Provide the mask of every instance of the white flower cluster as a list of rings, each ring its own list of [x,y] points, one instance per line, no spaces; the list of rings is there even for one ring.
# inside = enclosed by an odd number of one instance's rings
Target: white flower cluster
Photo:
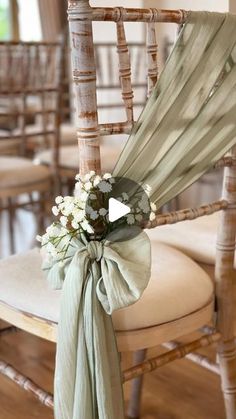
[[[108,202],[115,180],[109,172],[101,176],[97,175],[94,171],[91,171],[82,177],[79,173],[76,177],[75,196],[58,196],[55,200],[55,204],[52,208],[53,215],[57,217],[57,221],[50,225],[43,236],[37,236],[37,240],[41,242],[50,258],[62,261],[65,257],[71,241],[75,237],[86,235],[88,240],[96,238],[97,231],[110,231],[108,212]],[[144,220],[144,215],[148,213],[151,221],[155,218],[156,205],[150,202],[146,194],[142,194],[141,199],[138,199],[136,205],[132,207],[130,213],[124,217],[129,225],[140,223]],[[123,192],[118,200],[126,205],[129,205],[129,193]],[[145,189],[146,193],[151,191],[146,184]],[[112,227],[116,228],[115,223]]]
[[[141,197],[142,198],[138,200],[136,205],[132,205],[130,208],[130,213],[126,216],[126,220],[129,225],[132,225],[136,223],[140,223],[145,220],[144,219],[145,214],[149,214],[149,220],[153,221],[155,219],[156,215],[155,213],[157,209],[155,204],[150,202],[148,198],[148,193],[152,192],[151,191],[151,188],[147,185],[145,185],[145,189],[143,188],[144,189],[146,193],[142,193]],[[129,197],[127,193],[122,193],[122,198],[118,198],[119,201],[129,206]]]

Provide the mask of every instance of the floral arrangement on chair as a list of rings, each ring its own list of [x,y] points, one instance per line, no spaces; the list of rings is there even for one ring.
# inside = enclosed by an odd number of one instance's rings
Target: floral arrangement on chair
[[[121,226],[128,225],[140,225],[147,217],[151,220],[155,219],[156,204],[149,202],[148,196],[151,190],[147,184],[142,188],[140,197],[140,189],[136,194],[138,199],[135,201],[135,205],[129,205],[130,198],[129,193],[123,192],[115,199],[126,205],[130,206],[130,212],[115,223],[110,223],[108,214],[109,200],[112,194],[117,179],[113,177],[109,172],[101,176],[92,171],[83,176],[79,174],[76,175],[75,196],[57,196],[55,200],[56,205],[52,207],[52,214],[58,219],[50,225],[43,236],[37,236],[37,239],[45,249],[49,258],[63,261],[66,256],[70,244],[73,238],[78,237],[82,238],[85,237],[87,241],[105,239],[107,234]]]

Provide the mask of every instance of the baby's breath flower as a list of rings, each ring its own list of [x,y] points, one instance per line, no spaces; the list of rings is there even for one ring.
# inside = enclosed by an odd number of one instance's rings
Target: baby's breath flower
[[[105,181],[101,181],[98,185],[99,190],[104,193],[111,192],[112,188],[112,187],[109,183]]]
[[[91,181],[89,181],[85,183],[84,186],[85,190],[87,191],[91,190],[92,186],[92,185]]]
[[[148,213],[150,210],[150,206],[149,201],[146,195],[143,195],[141,199],[138,203],[139,208],[145,213]]]
[[[90,217],[92,220],[96,220],[99,216],[97,211],[92,211],[90,215]]]
[[[78,222],[78,223],[82,221],[85,216],[85,211],[77,208],[75,208],[72,213],[72,215],[76,222]]]
[[[139,222],[142,221],[143,218],[141,214],[136,214],[135,216],[135,220]]]
[[[61,204],[63,201],[63,197],[61,196],[57,196],[55,199],[56,204]]]
[[[100,208],[99,211],[99,215],[104,216],[107,214],[107,210],[104,208]]]
[[[42,241],[42,237],[40,235],[36,235],[36,241],[37,241],[41,243]]]
[[[155,212],[157,209],[156,204],[152,202],[151,201],[150,205],[153,212]]]
[[[109,173],[105,173],[103,176],[103,180],[104,178],[106,180],[111,178],[113,176]]]
[[[122,197],[126,202],[129,198],[129,197],[127,193],[125,192],[122,193]]]
[[[93,185],[94,187],[98,186],[98,185],[101,181],[101,177],[97,175],[96,175],[93,181]]]
[[[60,222],[62,225],[62,226],[66,227],[68,222],[68,218],[64,216],[61,216],[60,218]]]
[[[150,221],[152,221],[156,218],[156,214],[153,212],[151,212],[149,217]]]
[[[86,201],[88,197],[88,192],[84,191],[82,191],[79,196],[80,201],[81,199],[81,203],[87,202]]]
[[[85,221],[82,221],[81,226],[84,231],[86,231],[91,234],[95,232],[94,231],[92,227],[90,225],[87,220],[83,220]]]
[[[130,224],[130,225],[135,223],[135,218],[133,214],[128,214],[126,218],[127,219],[127,223]]]
[[[95,174],[95,172],[94,171],[90,171],[89,173],[84,176],[84,181],[89,181]]]
[[[71,223],[71,224],[74,229],[78,229],[79,228],[79,224],[74,218]]]
[[[53,206],[52,209],[52,213],[56,216],[58,216],[59,212],[59,210],[57,206]]]

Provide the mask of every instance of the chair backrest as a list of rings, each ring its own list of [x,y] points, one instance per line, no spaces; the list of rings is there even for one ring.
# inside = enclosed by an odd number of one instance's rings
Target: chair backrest
[[[72,57],[72,67],[75,90],[77,111],[77,127],[78,139],[80,143],[80,170],[82,173],[94,169],[100,172],[99,135],[103,135],[129,133],[134,124],[134,114],[133,110],[134,98],[134,86],[132,82],[131,70],[130,49],[126,39],[125,26],[124,22],[141,22],[146,23],[147,29],[146,43],[147,85],[147,96],[150,95],[158,77],[157,52],[157,47],[155,27],[155,22],[173,22],[177,24],[183,24],[187,13],[181,10],[173,11],[159,11],[156,9],[127,9],[118,7],[112,8],[92,8],[87,1],[69,1],[69,17]],[[119,67],[119,75],[122,95],[126,116],[126,120],[118,122],[98,124],[98,106],[96,97],[96,82],[99,71],[99,66],[97,72],[95,60],[95,47],[93,42],[92,27],[92,21],[114,22],[116,27],[117,39],[117,48]]]
[[[70,33],[72,52],[72,67],[76,96],[76,113],[77,131],[80,150],[80,172],[84,174],[91,170],[100,171],[101,167],[100,161],[99,136],[108,134],[129,133],[135,123],[133,115],[133,92],[130,57],[125,32],[125,22],[145,22],[147,27],[147,73],[148,95],[149,96],[158,78],[157,49],[155,22],[168,22],[178,24],[183,24],[187,17],[188,12],[180,10],[136,9],[131,9],[119,7],[109,8],[104,7],[94,8],[90,7],[88,0],[68,0],[68,6]],[[223,194],[224,199],[198,208],[178,211],[173,213],[157,215],[156,219],[148,224],[147,228],[152,228],[162,224],[174,223],[183,220],[196,218],[203,215],[207,215],[223,209],[220,224],[218,238],[216,264],[216,291],[218,306],[218,329],[222,334],[223,340],[232,339],[233,335],[233,301],[232,274],[234,263],[236,214],[235,216],[236,194],[236,147],[231,152],[231,156],[224,157],[218,162],[217,167],[225,167]],[[94,50],[92,26],[92,21],[113,22],[116,26],[120,81],[124,105],[126,112],[126,120],[119,122],[99,124],[98,120],[96,86],[97,73]]]
[[[58,141],[60,99],[61,77],[61,65],[62,47],[60,43],[28,42],[0,42],[0,154],[7,150],[11,150],[11,145],[14,141],[18,145],[20,155],[26,155],[32,152],[31,148],[37,146],[38,148],[43,147],[53,141],[54,142]]]
[[[97,101],[98,119],[100,122],[107,119],[117,122],[117,116],[125,114],[124,105],[120,91],[119,70],[119,63],[117,51],[117,43],[110,41],[108,42],[98,42],[94,43],[94,47],[96,71],[96,83]],[[130,42],[129,47],[130,61],[132,70],[132,84],[135,89],[133,103],[134,114],[138,116],[145,104],[147,97],[147,87],[145,70],[146,46],[145,42]],[[73,124],[73,117],[75,110],[74,104],[73,85],[70,64],[70,57],[71,51],[69,47],[65,50],[63,59],[65,60],[63,68],[64,71],[63,84],[62,106],[63,120],[67,121],[70,120]]]

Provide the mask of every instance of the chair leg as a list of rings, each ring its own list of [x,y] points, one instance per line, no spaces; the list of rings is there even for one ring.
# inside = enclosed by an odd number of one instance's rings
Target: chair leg
[[[140,416],[141,395],[142,391],[143,383],[143,376],[136,378],[132,381],[131,388],[131,393],[127,414],[128,418],[133,419],[138,419]],[[134,354],[133,361],[134,365],[141,363],[145,360],[147,350],[143,348],[143,350],[136,351]]]
[[[14,229],[14,225],[15,213],[14,204],[12,200],[12,198],[8,198],[8,219],[10,244],[10,250],[11,254],[14,254],[15,252],[15,246]]]
[[[232,340],[226,343],[223,342],[219,344],[218,351],[218,356],[221,374],[222,389],[224,398],[226,413],[226,419],[236,419],[236,344],[234,338]]]

